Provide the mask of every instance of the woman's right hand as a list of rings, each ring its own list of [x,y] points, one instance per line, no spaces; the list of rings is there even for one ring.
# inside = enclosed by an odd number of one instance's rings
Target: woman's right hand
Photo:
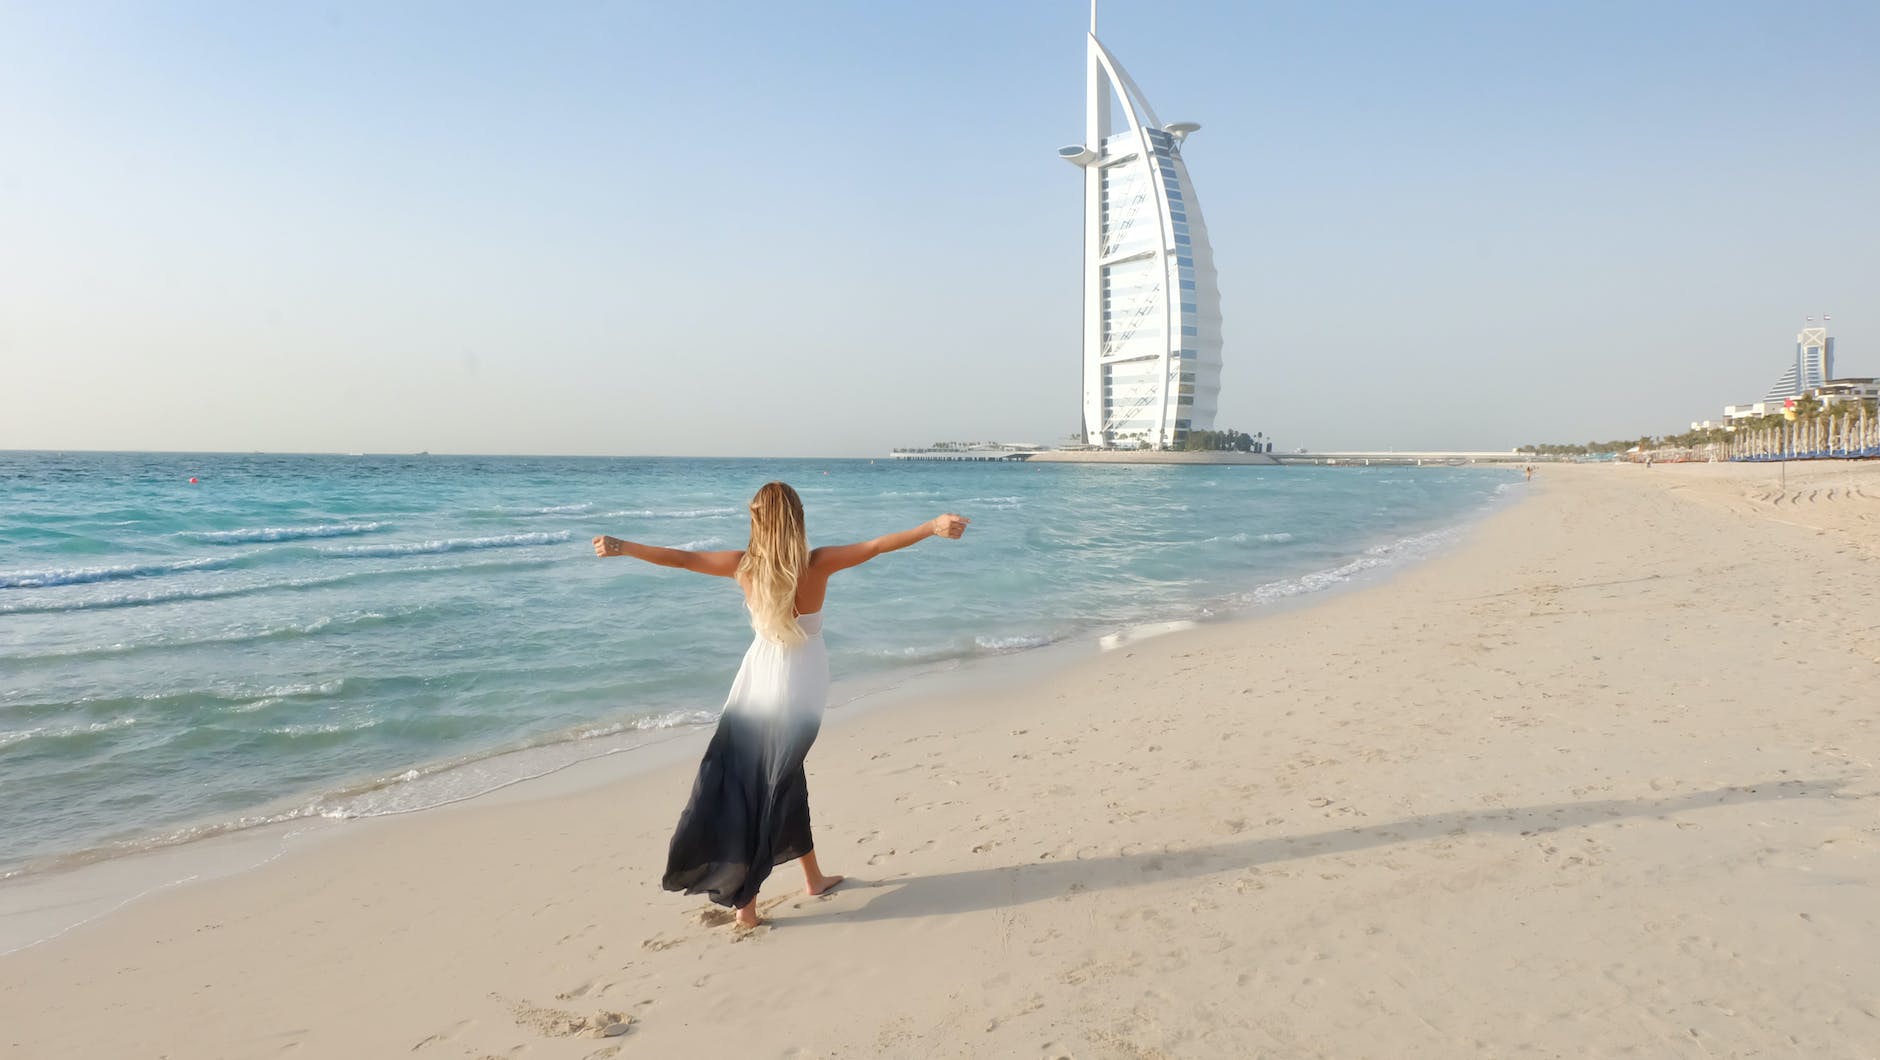
[[[970,520],[964,517],[951,513],[945,513],[935,518],[930,525],[935,536],[943,537],[956,540],[961,538]]]

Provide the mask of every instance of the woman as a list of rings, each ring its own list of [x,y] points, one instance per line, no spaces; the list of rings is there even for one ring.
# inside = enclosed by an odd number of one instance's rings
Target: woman
[[[708,895],[714,903],[736,909],[736,924],[749,928],[758,925],[754,899],[773,866],[800,859],[809,895],[821,895],[844,879],[822,873],[813,850],[803,761],[818,732],[830,685],[821,614],[830,576],[932,536],[959,539],[970,521],[950,512],[912,529],[855,544],[808,549],[801,500],[789,485],[771,481],[750,501],[751,531],[747,550],[699,552],[648,546],[607,536],[592,539],[598,557],[628,556],[661,565],[738,580],[756,635],[745,655],[671,843],[663,887]]]

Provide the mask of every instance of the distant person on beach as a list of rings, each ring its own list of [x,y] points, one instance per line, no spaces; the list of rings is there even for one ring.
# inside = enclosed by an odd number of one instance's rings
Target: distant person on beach
[[[712,902],[735,910],[735,923],[747,928],[757,926],[756,895],[774,866],[800,859],[809,896],[823,894],[845,878],[821,871],[812,842],[804,760],[818,733],[829,690],[828,661],[822,635],[822,611],[830,576],[933,536],[959,540],[970,520],[949,512],[917,527],[854,544],[808,549],[802,502],[791,486],[773,481],[763,486],[749,504],[751,525],[748,549],[701,552],[648,546],[608,536],[594,537],[593,548],[600,557],[628,556],[656,564],[737,580],[756,635],[739,669],[672,840],[662,886],[668,890],[707,894]]]
[[[1527,463],[1524,468],[1524,481],[1531,481],[1534,473],[1534,467],[1532,463]]]

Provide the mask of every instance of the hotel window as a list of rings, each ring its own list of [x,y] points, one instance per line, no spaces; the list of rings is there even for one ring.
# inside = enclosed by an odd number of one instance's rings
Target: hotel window
[[[1183,312],[1194,313],[1198,312],[1196,304],[1188,302],[1179,303]]]
[[[1178,265],[1184,268],[1192,268],[1194,264],[1192,257],[1178,255],[1177,258]]]
[[[1180,289],[1190,291],[1196,290],[1196,283],[1192,280],[1184,279],[1179,282]]]
[[[1182,335],[1188,337],[1198,337],[1198,328],[1194,326],[1182,326],[1181,331]],[[1185,356],[1187,351],[1183,351]]]
[[[1174,241],[1179,245],[1186,246],[1192,245],[1189,236],[1179,234],[1174,237]]]

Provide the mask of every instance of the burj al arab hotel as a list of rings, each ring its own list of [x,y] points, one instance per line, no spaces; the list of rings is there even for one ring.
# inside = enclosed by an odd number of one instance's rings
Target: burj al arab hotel
[[[1213,429],[1217,406],[1222,350],[1219,288],[1203,221],[1182,153],[1184,141],[1201,126],[1191,122],[1162,123],[1139,88],[1096,36],[1096,3],[1092,0],[1087,62],[1086,142],[1061,148],[1058,155],[1084,172],[1083,339],[1082,369],[1084,441],[1102,447],[1180,448],[1191,430]]]

